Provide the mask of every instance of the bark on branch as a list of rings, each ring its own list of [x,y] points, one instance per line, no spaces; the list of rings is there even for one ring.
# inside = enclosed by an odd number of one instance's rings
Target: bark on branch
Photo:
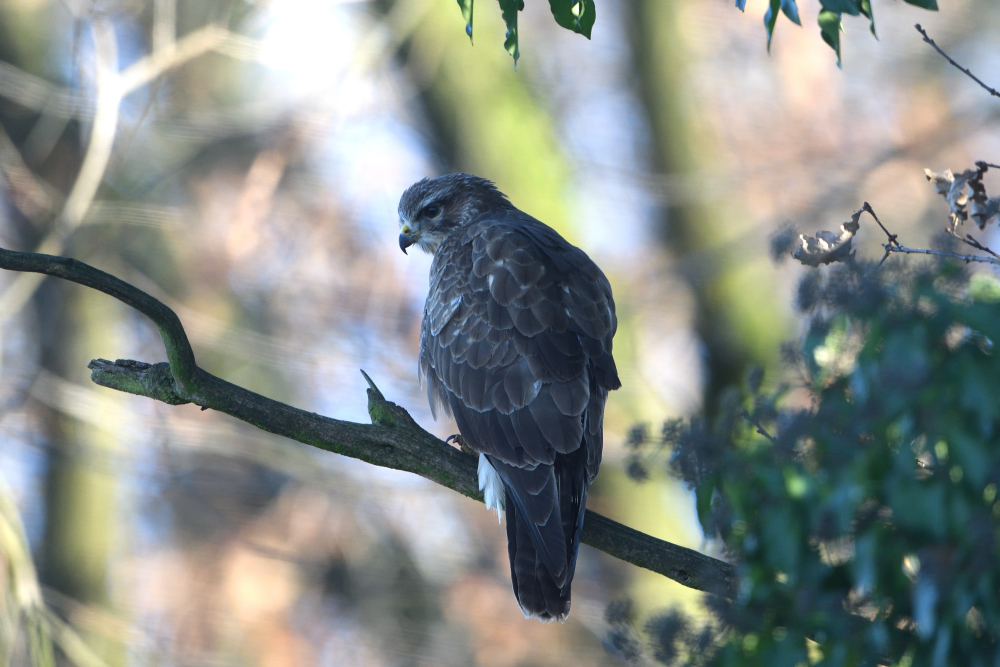
[[[289,406],[229,383],[199,368],[181,322],[170,308],[132,285],[75,259],[0,249],[0,269],[48,274],[106,293],[146,315],[156,325],[165,346],[168,361],[154,364],[128,360],[111,361],[98,359],[91,362],[92,380],[99,385],[176,405],[190,403],[222,412],[267,431],[325,450],[381,466],[414,473],[474,499],[483,501],[477,482],[477,460],[422,429],[403,408],[386,400],[369,377],[368,408],[372,425],[333,419]],[[625,561],[663,575],[688,587],[733,598],[738,577],[734,565],[639,532],[587,509],[582,542]]]

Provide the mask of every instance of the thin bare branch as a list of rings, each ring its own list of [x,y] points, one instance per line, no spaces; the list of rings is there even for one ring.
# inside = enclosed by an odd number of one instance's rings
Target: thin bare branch
[[[898,244],[892,246],[885,244],[887,254],[895,253],[912,254],[920,254],[937,256],[955,259],[966,262],[974,262],[990,264],[1000,266],[1000,260],[994,258],[974,255],[969,255],[945,251],[931,249],[911,248]]]
[[[106,19],[94,20],[92,28],[95,47],[95,62],[97,86],[97,98],[95,114],[89,141],[80,170],[53,228],[36,249],[44,253],[58,254],[62,252],[66,239],[83,220],[102,180],[112,151],[118,120],[121,96],[117,76],[117,43],[112,25]],[[42,279],[42,275],[26,273],[18,276],[0,296],[0,324],[19,311],[35,292]]]
[[[176,39],[176,0],[155,0],[153,22],[152,37],[153,51],[159,51],[173,45]]]
[[[923,36],[923,41],[927,43],[931,46],[953,66],[965,74],[993,96],[1000,98],[1000,92],[989,86],[977,77],[968,69],[963,67],[946,54],[928,35],[926,31],[922,28],[920,24],[916,24],[915,28]]]
[[[0,126],[0,173],[6,181],[11,201],[32,224],[40,226],[49,220],[61,197],[54,187],[45,182],[31,171],[24,161],[21,154],[5,130]]]
[[[990,249],[990,248],[983,245],[977,240],[969,234],[967,234],[963,237],[958,236],[958,233],[952,232],[955,237],[960,239],[964,243],[974,248],[987,253],[1000,261],[1000,255]]]
[[[57,227],[73,228],[82,222],[102,180],[111,154],[118,123],[121,95],[117,72],[118,52],[114,29],[110,22],[102,19],[93,22],[93,37],[95,45],[97,98],[93,125],[82,165],[57,222]]]
[[[0,95],[26,108],[67,118],[76,117],[83,119],[90,118],[92,114],[85,96],[75,94],[70,90],[47,81],[24,71],[10,63],[0,62]]]
[[[145,85],[168,71],[181,65],[222,45],[230,33],[220,26],[212,24],[193,31],[176,42],[171,41],[161,49],[154,51],[121,72],[120,89],[123,97]]]
[[[864,202],[860,211],[868,212],[887,236],[890,243],[896,243],[896,239],[897,235],[891,234],[881,222],[868,202]]]
[[[964,242],[978,249],[990,253],[990,257],[963,254],[947,251],[917,248],[910,248],[902,245],[898,240],[898,235],[890,233],[888,229],[883,225],[868,202],[864,202],[860,211],[868,212],[875,220],[886,235],[888,240],[883,246],[885,252],[880,263],[884,263],[888,256],[893,253],[930,255],[955,259],[966,262],[974,262],[991,264],[1000,266],[1000,256],[987,247],[983,246],[969,234],[964,238],[952,233],[958,238]]]
[[[776,439],[764,428],[759,419],[752,415],[745,408],[741,412],[741,416],[756,428],[756,432],[764,437],[773,444],[776,444]]]

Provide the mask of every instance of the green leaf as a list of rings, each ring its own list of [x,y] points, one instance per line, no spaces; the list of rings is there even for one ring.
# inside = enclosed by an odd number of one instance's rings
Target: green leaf
[[[800,21],[798,8],[795,0],[781,0],[781,9],[788,19],[797,25],[801,26],[801,21]]]
[[[915,6],[934,11],[938,10],[937,0],[903,0],[907,3]]]
[[[466,22],[466,33],[470,39],[470,43],[472,41],[473,27],[473,8],[474,0],[456,0],[461,10],[463,18]]]
[[[706,533],[710,532],[714,529],[712,521],[712,508],[711,506],[714,488],[714,485],[708,484],[703,484],[695,488],[696,507],[696,511],[699,521]]]
[[[777,19],[781,4],[781,0],[770,0],[769,8],[765,14],[764,19],[765,26],[767,33],[767,49],[769,53],[774,28]]]
[[[821,0],[821,5],[823,10],[839,14],[846,14],[854,16],[858,16],[861,12],[860,0]]]
[[[518,20],[517,13],[525,8],[523,0],[499,0],[502,16],[507,28],[507,31],[504,44],[505,48],[514,60],[515,71],[519,57],[518,28]]]
[[[596,8],[594,0],[549,0],[550,8],[554,18],[559,25],[572,31],[581,34],[590,39],[591,31],[596,19]]]
[[[878,39],[876,31],[875,23],[870,0],[861,0],[860,7],[861,14],[868,18],[870,21],[870,30],[873,36]]]
[[[774,28],[777,19],[779,11],[785,14],[787,18],[796,24],[801,26],[796,0],[771,0],[764,17],[764,21],[768,36],[767,48],[769,53]]]
[[[836,52],[837,57],[838,67],[841,66],[840,38],[841,18],[840,14],[830,11],[824,10],[819,13],[818,22],[823,40]]]

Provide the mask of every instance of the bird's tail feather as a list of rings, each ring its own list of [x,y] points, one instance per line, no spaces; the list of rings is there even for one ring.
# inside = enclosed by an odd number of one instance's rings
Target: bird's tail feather
[[[508,544],[508,551],[513,589],[517,600],[526,617],[536,617],[543,621],[564,620],[570,611],[571,597],[570,587],[573,573],[571,569],[564,585],[560,587],[541,560],[525,523],[526,518],[520,515],[514,503],[507,500],[506,521]],[[575,567],[575,553],[570,565]]]
[[[553,576],[539,554],[526,521],[528,520],[518,509],[512,499],[506,499],[508,551],[513,589],[517,600],[526,617],[535,617],[545,621],[556,620],[563,621],[569,613],[571,604],[571,584],[574,576],[586,504],[587,488],[586,480],[582,479],[560,480],[562,489],[569,492],[572,487],[575,492],[564,495],[560,504],[563,534],[567,540],[567,568],[565,574],[557,578]],[[557,466],[557,476],[561,472]]]

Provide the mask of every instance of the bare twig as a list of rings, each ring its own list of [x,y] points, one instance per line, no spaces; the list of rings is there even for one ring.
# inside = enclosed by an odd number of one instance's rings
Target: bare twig
[[[191,32],[176,42],[171,41],[162,48],[154,51],[121,72],[121,94],[125,96],[147,84],[168,71],[221,46],[227,39],[229,32],[218,25],[208,25]]]
[[[961,66],[943,51],[928,35],[926,31],[922,28],[920,24],[916,24],[915,28],[922,36],[924,41],[930,45],[953,66],[965,74],[987,91],[993,96],[1000,98],[1000,92],[989,86],[977,77],[968,69]]]
[[[989,253],[991,257],[978,256],[931,249],[911,248],[902,245],[898,240],[898,235],[890,233],[887,228],[883,225],[868,202],[864,202],[860,211],[868,212],[875,220],[887,236],[888,242],[883,245],[885,252],[879,265],[883,264],[890,254],[894,253],[930,255],[955,259],[966,262],[975,262],[991,264],[1000,266],[1000,256],[981,244],[968,234],[966,238],[956,236],[971,246]]]
[[[886,245],[886,255],[896,252],[906,254],[924,254],[955,259],[966,262],[975,262],[991,264],[1000,266],[1000,261],[991,257],[986,257],[974,255],[969,255],[945,251],[931,249],[911,248],[897,244],[893,246]]]
[[[1000,255],[983,245],[977,240],[969,234],[967,234],[963,237],[958,236],[958,234],[952,231],[952,235],[959,239],[963,242],[979,250],[983,251],[1000,260]]]
[[[145,56],[121,72],[124,78],[123,95],[127,95],[165,73],[209,51],[213,51],[234,57],[242,57],[258,47],[256,41],[250,38],[234,34],[217,25],[210,25],[190,32],[179,40],[171,42]],[[24,107],[58,117],[88,119],[93,117],[94,112],[85,96],[77,94],[72,90],[28,73],[11,64],[0,62],[0,95]]]
[[[176,38],[176,0],[154,0],[154,16],[152,33],[153,51],[159,51],[172,45]]]
[[[5,130],[0,126],[0,174],[6,182],[11,201],[32,224],[40,226],[50,219],[60,197],[55,188],[33,173],[25,163],[21,154]]]
[[[94,120],[86,152],[79,172],[56,223],[57,228],[73,228],[82,222],[103,178],[111,153],[118,123],[121,94],[117,70],[118,52],[114,29],[111,23],[105,20],[96,20],[93,24],[93,36],[95,44],[97,99]]]
[[[99,385],[176,405],[190,403],[223,412],[259,428],[331,452],[355,458],[380,466],[414,473],[482,502],[477,484],[476,459],[443,442],[420,427],[404,409],[386,400],[373,382],[368,394],[371,424],[354,423],[321,416],[275,401],[220,379],[197,366],[194,354],[180,320],[170,308],[136,287],[75,259],[0,249],[0,268],[55,276],[108,294],[152,319],[166,348],[167,363],[152,364],[126,360],[113,362],[99,359],[91,362],[92,380]],[[587,510],[581,541],[613,556],[668,577],[690,588],[733,597],[737,584],[737,571],[731,564],[645,534]]]
[[[773,444],[776,444],[776,439],[763,427],[758,418],[752,415],[744,408],[741,412],[741,416],[749,422],[755,427],[757,433],[763,436]]]
[[[92,116],[92,111],[88,107],[86,97],[74,94],[72,90],[54,84],[24,71],[10,63],[0,62],[0,95],[26,108],[68,118],[77,117],[83,119]]]
[[[107,20],[95,20],[92,28],[95,47],[95,65],[97,73],[97,99],[94,120],[88,144],[80,170],[53,228],[38,246],[38,250],[45,253],[60,253],[69,234],[82,222],[102,180],[110,157],[119,115],[120,94],[117,82],[117,43],[112,25]],[[0,324],[18,311],[30,298],[41,282],[42,276],[35,274],[21,274],[0,296]]]
[[[868,202],[864,202],[860,212],[868,212],[887,236],[890,244],[897,244],[897,235],[891,234],[881,222]]]

